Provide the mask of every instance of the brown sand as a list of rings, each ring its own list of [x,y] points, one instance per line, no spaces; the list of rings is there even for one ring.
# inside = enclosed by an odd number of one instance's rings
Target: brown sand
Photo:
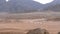
[[[60,32],[60,21],[45,21],[37,19],[32,19],[34,20],[29,19],[26,19],[22,20],[22,22],[20,22],[14,23],[16,22],[10,23],[1,23],[0,26],[0,32],[5,32],[9,31],[22,32],[26,33],[27,31],[32,29],[39,28],[45,29],[48,30],[49,33],[52,34],[58,34],[56,33]]]

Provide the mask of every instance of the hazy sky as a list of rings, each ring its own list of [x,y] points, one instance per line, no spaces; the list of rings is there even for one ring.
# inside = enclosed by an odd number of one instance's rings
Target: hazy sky
[[[42,4],[46,4],[51,2],[55,0],[32,0],[38,2]]]
[[[46,4],[51,2],[55,0],[32,0],[38,2],[42,4]],[[7,3],[9,0],[6,0]]]
[[[6,0],[7,3],[9,0]]]

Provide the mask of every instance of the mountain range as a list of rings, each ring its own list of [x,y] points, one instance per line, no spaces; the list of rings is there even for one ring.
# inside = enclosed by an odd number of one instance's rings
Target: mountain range
[[[43,5],[43,4],[36,2],[32,0],[11,0],[7,2],[4,0],[0,0],[0,12],[9,12],[14,13],[15,12],[16,13],[21,12],[19,13],[31,12],[36,12],[42,10],[49,10],[56,11],[60,11],[59,8],[60,10],[59,6],[60,8],[60,0],[54,0],[53,2],[46,4]]]

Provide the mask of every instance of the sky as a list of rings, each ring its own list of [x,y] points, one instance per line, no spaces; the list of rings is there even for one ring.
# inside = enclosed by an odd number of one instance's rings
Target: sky
[[[9,0],[6,0],[7,3]]]
[[[45,4],[53,2],[55,0],[32,0],[38,2],[42,4]],[[9,0],[6,0],[7,3]]]
[[[32,0],[38,2],[42,4],[45,4],[53,2],[55,0]]]

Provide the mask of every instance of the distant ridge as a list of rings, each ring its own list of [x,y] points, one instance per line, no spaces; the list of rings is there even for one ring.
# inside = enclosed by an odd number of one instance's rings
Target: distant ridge
[[[60,4],[56,4],[56,5],[49,6],[43,10],[45,10],[56,11],[56,12],[59,11],[60,13]]]
[[[32,0],[11,0],[7,2],[4,0],[0,0],[0,12],[4,12],[17,13],[22,13],[33,12],[37,12],[41,10],[43,10],[47,8],[50,8],[50,6],[58,4],[60,4],[60,0],[56,0],[51,3],[44,5],[39,3]]]

